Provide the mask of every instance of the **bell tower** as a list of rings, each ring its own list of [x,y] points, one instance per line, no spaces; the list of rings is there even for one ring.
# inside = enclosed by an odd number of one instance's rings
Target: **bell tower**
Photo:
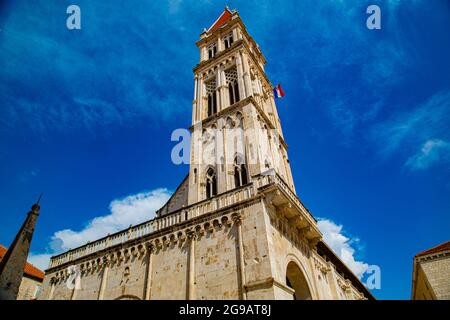
[[[211,198],[218,194],[240,187],[251,182],[253,178],[259,175],[278,173],[293,190],[295,189],[287,153],[287,145],[284,140],[273,93],[273,87],[264,70],[266,60],[258,45],[249,34],[238,13],[226,7],[220,16],[209,28],[204,30],[196,44],[200,52],[200,61],[194,69],[194,97],[192,105],[192,117],[191,162],[189,178],[189,204]]]
[[[213,197],[218,194],[240,187],[252,181],[253,177],[263,174],[271,174],[278,173],[293,190],[295,190],[287,153],[287,145],[284,140],[273,94],[273,87],[264,71],[266,60],[258,45],[248,33],[237,11],[226,7],[220,16],[209,28],[204,30],[196,44],[200,52],[200,61],[194,69],[194,96],[192,108],[192,117],[191,162],[189,178],[189,190],[188,203],[192,204]]]

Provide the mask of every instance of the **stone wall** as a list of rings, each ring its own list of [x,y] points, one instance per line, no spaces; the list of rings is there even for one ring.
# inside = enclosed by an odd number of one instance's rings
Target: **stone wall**
[[[303,293],[292,287],[307,285],[310,299],[360,299],[364,296],[357,291],[351,282],[337,273],[332,263],[323,259],[315,250],[315,238],[311,236],[311,229],[307,227],[298,229],[294,223],[285,217],[280,208],[272,205],[266,196],[260,194],[244,201],[179,223],[140,238],[131,240],[48,270],[45,278],[42,299],[290,299],[302,297]],[[75,264],[81,275],[80,288],[75,290],[69,287],[71,276],[67,266]],[[293,284],[287,281],[287,268],[290,263],[299,268],[296,276],[292,280]]]
[[[81,287],[75,291],[67,286],[70,276],[65,267],[54,269],[46,275],[43,298],[58,299],[99,299],[135,298],[142,299],[146,298],[147,286],[150,286],[148,295],[149,299],[185,299],[189,298],[202,299],[238,299],[242,296],[240,270],[240,258],[238,236],[238,223],[232,211],[227,214],[212,216],[208,220],[205,216],[201,223],[177,230],[169,230],[165,233],[161,233],[159,238],[148,239],[102,253],[75,263],[81,271]],[[256,226],[252,224],[258,219],[243,217],[253,217],[253,207],[249,206],[241,211],[243,225],[246,230],[255,230]],[[259,250],[259,240],[250,238],[262,233],[250,232],[246,238],[248,242],[245,246],[252,259]],[[191,267],[192,262],[193,274],[190,279]],[[151,242],[151,248],[144,249]],[[128,250],[129,257],[126,256],[125,250]],[[109,258],[107,262],[103,262],[105,257]],[[194,253],[191,257],[191,245]],[[48,279],[54,279],[53,285]],[[99,294],[103,286],[103,295]],[[252,268],[256,273],[259,268]],[[250,254],[251,249],[256,251]]]
[[[17,296],[17,300],[30,300],[38,298],[42,285],[42,282],[35,279],[24,276],[19,287],[19,291]]]
[[[431,286],[434,293],[437,299],[444,300],[450,300],[450,253],[445,254],[441,254],[438,256],[428,260],[423,260],[420,262],[420,266],[424,273],[426,277],[427,283]]]

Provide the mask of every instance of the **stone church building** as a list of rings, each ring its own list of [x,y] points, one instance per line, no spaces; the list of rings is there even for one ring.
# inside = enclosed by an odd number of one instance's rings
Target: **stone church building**
[[[274,99],[273,87],[264,71],[266,61],[259,47],[249,34],[237,12],[226,9],[208,30],[204,30],[196,44],[200,52],[200,62],[194,67],[194,96],[192,106],[192,117],[189,173],[166,204],[158,211],[153,219],[56,256],[52,257],[44,281],[43,299],[374,299],[370,292],[323,241],[315,219],[296,194],[285,142]]]

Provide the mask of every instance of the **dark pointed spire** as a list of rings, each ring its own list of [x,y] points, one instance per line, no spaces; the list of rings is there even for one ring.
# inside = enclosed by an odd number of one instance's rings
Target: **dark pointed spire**
[[[39,204],[42,195],[42,193],[37,202],[33,205],[20,229],[12,243],[8,249],[0,263],[0,300],[15,300],[17,296],[20,284],[21,283],[30,248],[31,242],[40,208]]]
[[[36,204],[39,205],[41,199],[43,195],[43,194],[42,192],[39,196],[38,201],[37,200]]]

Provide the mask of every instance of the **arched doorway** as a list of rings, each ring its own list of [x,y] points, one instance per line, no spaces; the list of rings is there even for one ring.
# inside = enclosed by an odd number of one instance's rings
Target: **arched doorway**
[[[295,290],[294,296],[294,300],[311,300],[312,296],[304,274],[299,267],[295,262],[292,261],[288,263],[286,273],[286,285]]]
[[[140,298],[134,295],[123,295],[121,296],[120,296],[113,300],[141,300]]]

